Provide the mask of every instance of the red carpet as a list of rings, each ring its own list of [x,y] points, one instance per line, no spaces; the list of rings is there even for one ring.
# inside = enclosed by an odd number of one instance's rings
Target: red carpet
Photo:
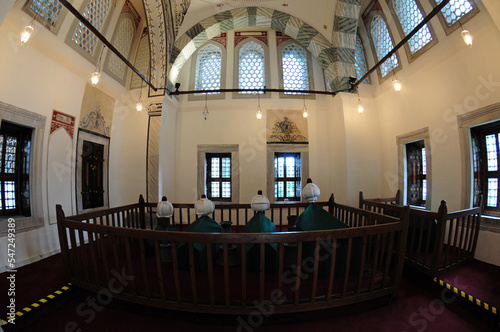
[[[347,308],[340,308],[317,312],[289,315],[271,315],[269,307],[265,313],[239,317],[191,314],[157,309],[131,304],[90,293],[73,288],[17,319],[15,325],[1,326],[6,331],[79,331],[163,331],[254,331],[259,326],[259,331],[350,331],[491,331],[493,327],[480,319],[473,313],[455,303],[448,303],[447,298],[421,287],[418,282],[403,280],[400,291],[389,305],[381,307],[379,303],[370,303]],[[16,275],[16,303],[19,309],[46,296],[65,285],[61,255],[56,255],[19,269]],[[5,290],[7,286],[7,272],[0,275],[0,287]],[[0,302],[4,309],[8,299],[2,295]]]

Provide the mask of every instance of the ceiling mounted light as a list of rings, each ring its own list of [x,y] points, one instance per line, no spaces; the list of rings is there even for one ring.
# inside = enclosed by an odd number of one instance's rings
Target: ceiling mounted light
[[[207,103],[207,95],[209,94],[205,93],[205,105],[204,109],[202,113],[204,120],[207,120],[209,112],[208,110]]]
[[[402,86],[398,79],[397,78],[397,77],[394,71],[393,72],[393,79],[392,81],[394,90],[397,92],[401,91],[402,87]]]
[[[22,34],[21,32],[20,41],[21,45],[23,45],[29,40],[31,36],[34,31],[34,23],[38,14],[38,12],[39,11],[35,10],[35,14],[31,21],[28,25],[24,27]]]
[[[307,118],[308,116],[308,111],[306,107],[305,100],[305,95],[304,93],[303,102],[303,112],[302,114],[304,118]]]
[[[257,93],[258,99],[258,106],[256,114],[257,119],[260,120],[262,119],[263,115],[262,110],[260,104],[260,95],[261,94]]]
[[[100,79],[101,75],[100,71],[101,69],[101,61],[104,49],[106,47],[105,44],[101,50],[100,57],[99,57],[97,65],[94,71],[91,76],[91,82],[93,86],[96,86],[98,83]]]
[[[473,43],[473,39],[472,36],[469,31],[465,29],[459,21],[459,24],[462,30],[461,35],[466,45],[472,48]]]

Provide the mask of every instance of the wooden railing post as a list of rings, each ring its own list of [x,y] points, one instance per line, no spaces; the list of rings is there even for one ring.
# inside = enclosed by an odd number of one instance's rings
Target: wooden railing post
[[[447,210],[446,201],[442,199],[440,206],[438,210],[438,217],[436,221],[437,223],[436,232],[436,236],[434,240],[434,249],[436,252],[433,256],[430,268],[430,272],[432,276],[437,276],[440,267],[441,259],[443,255],[444,238],[445,238],[447,218]]]
[[[394,287],[394,291],[390,299],[397,293],[399,289],[403,271],[403,267],[405,259],[407,245],[409,226],[409,220],[410,210],[409,206],[405,206],[402,211],[400,216],[400,220],[403,228],[399,235],[398,239],[399,243],[397,243],[398,249],[398,254],[396,264],[394,280],[395,280]]]
[[[328,210],[330,214],[333,214],[334,210],[334,195],[332,192],[328,201]]]
[[[145,203],[142,193],[139,198],[139,215],[140,227],[141,229],[145,229]]]
[[[71,278],[69,259],[67,235],[65,229],[63,225],[63,221],[65,220],[65,214],[60,204],[56,204],[56,208],[57,226],[58,230],[59,240],[61,252],[63,258],[66,274],[69,282]]]

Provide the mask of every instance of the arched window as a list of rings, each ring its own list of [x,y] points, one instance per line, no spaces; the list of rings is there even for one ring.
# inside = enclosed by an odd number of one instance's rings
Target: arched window
[[[283,84],[282,85],[283,89],[288,90],[310,90],[308,62],[306,50],[294,42],[292,42],[285,45],[280,52],[281,58],[282,80]],[[289,94],[299,94],[297,93],[286,93]]]
[[[372,18],[370,26],[370,30],[378,60],[379,61],[385,57],[394,47],[393,42],[386,24],[384,20],[381,16],[377,15]],[[379,69],[383,78],[389,73],[399,66],[399,62],[396,53],[395,53],[380,66]]]
[[[97,30],[101,32],[111,7],[111,0],[90,0],[85,7],[82,14]],[[78,21],[71,37],[72,44],[78,46],[86,53],[93,57],[95,54],[98,38],[82,23]]]
[[[130,52],[131,47],[136,31],[136,27],[133,19],[131,15],[123,12],[120,16],[111,42],[120,53],[126,57]],[[127,66],[115,53],[109,52],[105,68],[108,73],[123,84],[125,84]]]
[[[472,11],[477,11],[477,8],[472,0],[451,0],[441,11],[442,15],[448,26],[451,26],[457,22],[463,17],[468,14],[474,12]],[[443,0],[435,0],[436,4],[440,4]]]
[[[402,31],[405,36],[409,34],[424,18],[423,14],[415,0],[392,0],[393,7]],[[433,37],[428,25],[426,23],[407,43],[411,56],[417,52],[432,41],[433,41]]]
[[[265,52],[264,47],[255,40],[249,37],[248,41],[241,45],[238,52],[238,85],[239,89],[247,89],[252,90],[265,88],[266,83]],[[244,93],[252,93],[250,92],[241,92]]]
[[[149,39],[147,33],[143,33],[138,47],[134,65],[139,71],[145,75],[148,73],[150,58]],[[132,72],[132,76],[130,86],[131,89],[137,88],[141,88],[142,84],[142,80],[136,73]]]
[[[222,49],[213,43],[209,43],[209,44],[199,49],[197,53],[196,61],[194,90],[214,90],[221,89],[222,63]]]
[[[363,46],[361,40],[358,35],[357,37],[356,35],[355,56],[355,67],[358,80],[362,78],[367,72],[366,58],[365,57]],[[369,78],[368,76],[363,82],[364,83],[370,83]]]

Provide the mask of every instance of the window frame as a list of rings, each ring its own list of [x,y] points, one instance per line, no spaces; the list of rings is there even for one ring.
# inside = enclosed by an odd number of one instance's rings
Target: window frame
[[[396,46],[392,31],[387,23],[387,20],[384,13],[380,10],[371,10],[368,15],[368,19],[365,20],[366,24],[366,29],[368,37],[369,35],[370,44],[373,54],[375,62],[377,63],[381,60],[378,59],[377,51],[374,40],[371,30],[371,22],[375,16],[380,16],[383,20],[388,30],[391,40],[393,47]],[[377,74],[379,85],[387,80],[393,78],[389,71],[388,75],[383,76],[379,65],[377,69]],[[395,54],[398,62],[398,66],[392,70],[396,73],[403,69],[401,58],[398,50],[393,54]]]
[[[426,172],[427,188],[425,210],[431,210],[432,204],[432,155],[429,128],[425,127],[408,133],[403,135],[397,136],[396,140],[398,151],[398,170],[399,174],[398,179],[398,188],[403,195],[402,203],[407,204],[408,200],[407,193],[407,183],[406,144],[422,140],[424,141],[424,147],[426,150]]]
[[[221,51],[221,81],[220,85],[223,90],[226,86],[226,78],[227,56],[227,51],[225,47],[219,43],[212,40],[209,40],[197,49],[195,53],[191,57],[191,73],[194,73],[194,75],[190,75],[189,85],[189,89],[193,91],[195,90],[196,70],[196,66],[199,52],[208,45],[212,45],[219,48]],[[210,100],[214,100],[225,99],[225,92],[220,93],[215,93],[207,94],[206,99]],[[205,94],[188,94],[188,101],[205,101]]]
[[[3,217],[21,216],[26,217],[31,217],[31,196],[28,200],[28,206],[29,212],[23,212],[25,209],[22,202],[22,188],[23,178],[27,178],[29,189],[29,183],[30,171],[28,168],[28,173],[23,173],[23,159],[21,150],[23,149],[22,145],[25,139],[28,139],[30,143],[29,155],[28,160],[31,160],[31,140],[33,133],[33,129],[28,127],[19,125],[8,121],[2,121],[0,124],[0,133],[4,133],[3,143],[0,147],[1,155],[0,180],[0,198],[1,204],[0,215]],[[6,173],[2,172],[3,168],[5,165],[5,158],[6,154],[4,148],[6,145],[6,139],[8,135],[17,138],[17,143],[15,156],[14,173]],[[5,205],[5,199],[4,186],[1,185],[5,181],[15,181],[15,199],[16,208],[8,210],[4,209]]]
[[[235,204],[239,203],[240,178],[239,173],[239,144],[201,144],[197,146],[197,198],[201,197],[201,195],[206,194],[205,190],[206,178],[206,155],[212,153],[231,153],[231,201],[225,201],[215,200],[214,203],[219,204]]]
[[[0,101],[0,122],[4,120],[9,122],[28,127],[32,129],[30,165],[30,201],[31,217],[15,217],[16,223],[16,233],[19,233],[44,226],[42,184],[43,186],[42,175],[43,167],[34,167],[34,165],[42,165],[42,159],[44,150],[43,145],[45,133],[46,122],[47,118],[44,116]],[[7,221],[10,216],[0,217],[0,238],[7,235]]]
[[[461,160],[462,170],[461,179],[463,179],[461,197],[461,208],[465,209],[473,206],[473,179],[474,181],[472,164],[473,160],[472,155],[472,147],[471,128],[478,126],[487,124],[500,119],[500,103],[495,103],[467,113],[456,115],[460,145],[461,156]],[[482,217],[481,230],[485,230],[497,233],[500,233],[500,225],[498,216],[483,212],[481,216]]]
[[[243,40],[237,44],[234,48],[234,63],[233,82],[239,87],[239,57],[240,49],[246,44],[253,41],[260,45],[264,51],[264,76],[265,74],[264,85],[266,87],[270,87],[271,85],[270,59],[269,47],[261,41],[253,37],[248,37]],[[244,94],[237,92],[233,92],[232,99],[246,98],[250,98],[257,99],[257,94],[251,93]],[[271,94],[267,94],[263,93],[265,94],[260,94],[260,98],[271,98]]]
[[[274,196],[275,188],[275,169],[274,167],[275,161],[274,157],[276,153],[300,153],[301,167],[301,186],[304,187],[306,183],[309,176],[309,148],[308,143],[301,144],[291,143],[268,143],[267,146],[267,192],[273,194],[269,194],[268,198],[272,204],[273,203],[286,204],[294,201],[277,201]]]
[[[415,53],[411,53],[410,46],[409,48],[408,42],[404,44],[405,51],[409,64],[415,60],[439,42],[430,21],[426,23],[428,29],[431,34],[432,40],[425,45],[417,51]],[[388,6],[395,22],[399,33],[402,38],[406,37],[407,35],[404,31],[402,24],[398,16],[394,7],[394,1],[398,0],[388,0]],[[422,15],[424,20],[427,14],[421,4],[419,0],[413,0],[416,4]]]
[[[232,170],[231,168],[230,173],[229,180],[225,180],[222,176],[222,159],[224,158],[228,158],[231,160],[231,152],[207,152],[205,155],[206,160],[205,165],[206,169],[205,174],[205,178],[206,194],[207,198],[215,202],[231,202],[233,193],[232,186]],[[221,161],[219,164],[219,174],[221,174],[220,178],[214,178],[211,176],[212,166],[211,162],[213,158],[217,158]],[[230,197],[223,197],[222,194],[223,191],[222,186],[223,182],[229,183],[231,189],[231,193]],[[219,197],[212,197],[212,182],[219,182]],[[232,169],[232,165],[231,163],[230,166]]]
[[[75,178],[76,186],[75,191],[77,212],[78,214],[105,209],[109,207],[109,152],[110,138],[103,135],[92,132],[79,128],[77,138],[77,154]],[[103,206],[99,207],[85,209],[83,208],[82,193],[82,167],[83,141],[88,141],[104,145],[103,181],[103,188],[104,192],[103,197]]]
[[[304,50],[306,55],[307,73],[309,86],[308,90],[314,90],[314,80],[312,66],[312,57],[310,52],[302,45],[298,41],[291,39],[284,42],[277,47],[277,57],[278,65],[279,83],[280,89],[284,89],[283,70],[282,53],[284,48],[292,44],[294,44]],[[315,99],[315,94],[285,94],[284,92],[280,92],[279,95],[280,98],[303,99]]]
[[[273,168],[275,176],[274,177],[275,186],[276,186],[276,182],[280,181],[284,182],[284,197],[278,197],[275,193],[274,197],[276,202],[284,202],[288,201],[295,202],[300,202],[302,198],[302,185],[303,185],[302,181],[301,176],[287,177],[286,174],[286,167],[287,169],[286,160],[284,166],[285,170],[284,173],[284,177],[276,177],[276,158],[282,158],[293,157],[296,161],[298,157],[301,162],[301,152],[274,152],[274,161],[275,167]],[[289,198],[286,196],[287,188],[286,182],[290,182],[288,181],[300,182],[300,186],[301,194],[300,196],[296,196]],[[302,164],[300,164],[300,173],[302,176]],[[295,191],[296,194],[296,188]]]
[[[470,128],[472,147],[474,150],[474,145],[473,140],[479,140],[479,152],[476,156],[478,161],[478,172],[474,171],[473,165],[471,165],[474,179],[478,178],[478,173],[480,174],[479,178],[483,179],[478,185],[479,188],[476,188],[475,182],[472,187],[472,192],[473,206],[477,206],[478,199],[477,194],[483,194],[483,211],[488,214],[498,216],[500,217],[500,195],[498,195],[497,202],[497,207],[493,208],[487,206],[488,196],[488,179],[490,178],[489,174],[494,173],[494,178],[500,179],[500,148],[499,144],[500,124],[500,120],[495,121]],[[497,152],[497,161],[498,163],[496,171],[488,171],[488,167],[485,137],[489,135],[496,134]],[[477,152],[472,151],[472,155]]]
[[[460,28],[460,24],[464,24],[474,17],[474,16],[480,12],[480,11],[475,0],[467,0],[472,4],[473,8],[469,13],[468,13],[463,16],[456,22],[450,26],[447,22],[441,10],[437,15],[438,18],[444,31],[447,36],[454,32],[456,30]],[[429,0],[430,4],[434,7],[438,5],[436,1],[434,0]]]
[[[416,140],[418,141],[409,142],[404,144],[405,148],[406,162],[406,170],[407,174],[406,179],[406,200],[407,204],[412,206],[419,207],[426,207],[426,199],[424,199],[424,180],[427,181],[426,173],[423,172],[423,155],[422,150],[426,149],[424,140]],[[408,155],[408,149],[413,149],[416,153],[421,161],[421,164],[416,171],[416,174],[411,174],[410,163],[411,156]],[[413,175],[416,184],[418,189],[417,198],[417,204],[412,204],[409,202],[411,189],[410,190],[411,175]],[[427,165],[424,166],[427,168]]]

